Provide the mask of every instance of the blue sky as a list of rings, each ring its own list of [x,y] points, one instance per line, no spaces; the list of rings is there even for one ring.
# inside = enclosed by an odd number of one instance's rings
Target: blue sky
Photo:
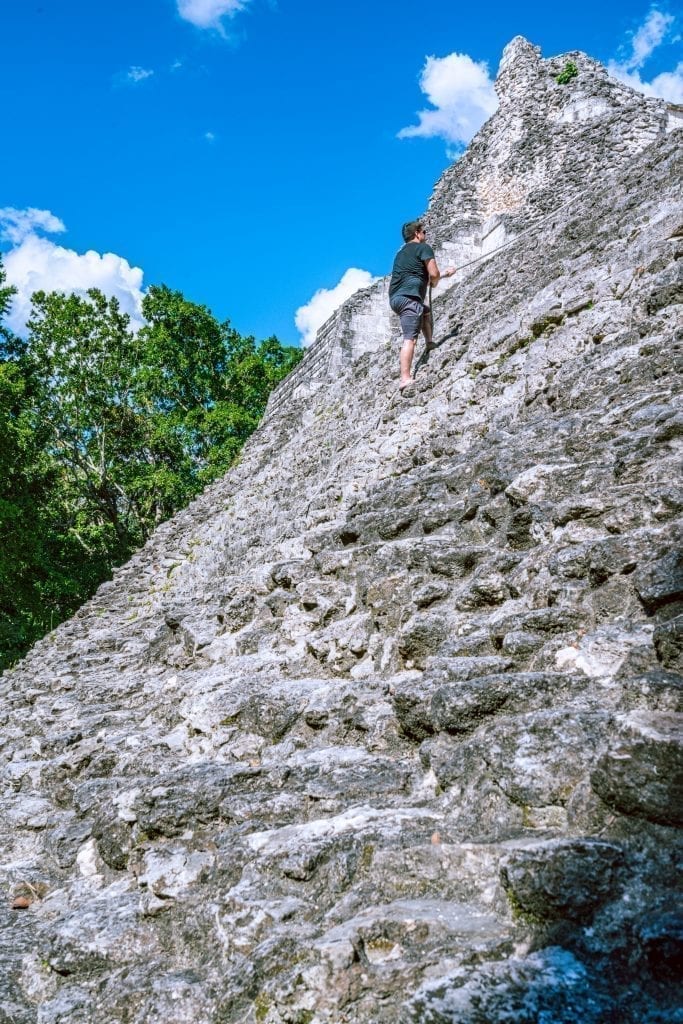
[[[0,86],[3,151],[0,176],[0,245],[9,275],[22,290],[13,321],[18,324],[31,287],[83,288],[93,283],[120,296],[132,310],[144,287],[162,282],[205,304],[244,333],[299,343],[295,314],[320,289],[333,289],[347,272],[347,288],[388,271],[399,240],[400,223],[424,211],[434,182],[485,114],[503,45],[519,33],[540,46],[545,57],[581,48],[642,87],[683,103],[682,19],[673,4],[650,5],[632,0],[574,0],[568,4],[514,3],[417,5],[413,2],[276,0],[6,0],[0,6],[3,70]],[[299,319],[310,332],[340,293],[324,294]]]

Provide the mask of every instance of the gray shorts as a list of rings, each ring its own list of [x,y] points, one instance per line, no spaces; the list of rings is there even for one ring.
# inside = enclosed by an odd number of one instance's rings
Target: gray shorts
[[[428,308],[424,305],[422,301],[414,297],[397,294],[390,299],[390,305],[392,310],[399,315],[403,338],[412,340],[417,338],[422,328],[424,315],[428,312]]]

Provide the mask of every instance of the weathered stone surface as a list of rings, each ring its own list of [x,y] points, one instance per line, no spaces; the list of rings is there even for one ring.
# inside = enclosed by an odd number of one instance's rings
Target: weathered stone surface
[[[426,659],[440,648],[447,636],[447,624],[443,617],[433,613],[418,613],[401,632],[399,639],[399,651],[408,667],[416,666],[424,668]]]
[[[527,711],[537,707],[544,707],[560,694],[565,680],[563,676],[550,673],[519,673],[507,672],[468,680],[448,686],[440,686],[432,695],[430,711],[435,730],[458,734],[470,732],[486,719],[498,712]]]
[[[572,953],[558,947],[550,947],[523,959],[510,958],[506,963],[481,966],[477,968],[461,968],[442,979],[426,983],[409,1002],[402,1020],[422,1024],[485,1024],[495,1021],[513,1021],[517,1024],[535,1024],[547,1020],[557,1024],[574,1024],[578,1021],[595,1024],[604,1020],[606,1000],[591,982],[589,971]]]
[[[656,977],[678,989],[681,982],[681,970],[683,966],[683,913],[679,910],[673,909],[645,915],[637,924],[637,934],[642,950]]]
[[[675,903],[680,745],[671,725],[680,708],[681,390],[681,157],[677,113],[615,81],[582,53],[547,59],[518,38],[506,48],[497,83],[501,107],[438,183],[426,217],[439,261],[463,269],[434,292],[436,348],[420,359],[412,398],[397,396],[396,322],[388,308],[385,279],[351,297],[331,318],[294,372],[273,392],[264,421],[231,471],[167,524],[78,612],[0,679],[0,878],[0,1015],[18,1024],[390,1024],[399,1021],[668,1024],[679,1010],[672,981],[681,947]],[[570,57],[579,76],[563,87],[555,79]]]
[[[683,614],[657,626],[653,634],[653,642],[659,658],[665,667],[683,669]]]
[[[562,839],[525,845],[509,853],[501,864],[501,881],[515,908],[538,919],[568,918],[584,921],[602,903],[615,893],[618,885],[618,873],[624,859],[622,850],[613,844],[593,839]]]
[[[621,711],[634,710],[667,711],[683,713],[683,676],[672,671],[652,670],[622,680],[622,693],[617,706]]]
[[[431,704],[432,696],[435,691],[435,686],[432,680],[416,674],[411,674],[403,678],[399,677],[393,680],[391,687],[393,708],[401,728],[405,735],[415,740],[420,741],[434,732],[434,725],[431,712]]]
[[[622,812],[665,824],[678,825],[683,824],[683,714],[635,712],[618,720],[616,731],[605,754],[601,757],[592,775],[592,787],[608,805]]]
[[[651,613],[663,605],[678,601],[683,601],[683,551],[674,551],[652,563],[643,567],[637,574],[634,580],[636,590],[647,611]]]

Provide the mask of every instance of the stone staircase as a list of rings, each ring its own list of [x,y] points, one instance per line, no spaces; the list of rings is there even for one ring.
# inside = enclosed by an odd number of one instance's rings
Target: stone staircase
[[[5,899],[0,912],[0,957],[5,963],[0,1020],[20,1024],[209,1024],[486,1024],[501,1021],[661,1024],[678,1019],[675,864],[680,855],[681,533],[681,226],[679,133],[657,135],[662,109],[615,87],[623,114],[610,114],[609,130],[629,141],[611,163],[605,156],[591,194],[565,198],[555,216],[466,272],[434,305],[437,348],[419,368],[414,398],[396,394],[397,354],[386,342],[381,283],[350,301],[321,340],[331,379],[298,372],[278,394],[237,466],[170,522],[73,618],[40,642],[24,661],[0,680],[4,785],[0,826]],[[475,195],[493,166],[501,175],[503,127],[492,122],[453,170],[434,198],[444,244],[462,245],[473,218],[448,226],[459,194]],[[581,150],[587,139],[563,120],[555,138]],[[520,47],[504,75],[527,74],[528,51]],[[595,72],[602,103],[612,86]]]

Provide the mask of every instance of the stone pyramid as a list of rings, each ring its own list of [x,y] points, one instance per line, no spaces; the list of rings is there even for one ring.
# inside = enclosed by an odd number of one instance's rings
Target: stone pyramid
[[[2,711],[0,1021],[15,1024],[594,1024],[680,1021],[676,973],[683,933],[675,889],[683,809],[680,712],[683,604],[680,372],[683,232],[680,109],[632,92],[581,52],[548,59],[519,37],[505,49],[497,81],[500,108],[437,185],[426,217],[440,263],[464,268],[434,295],[436,349],[420,359],[413,397],[398,397],[398,323],[388,314],[386,279],[357,294],[324,326],[300,365],[272,396],[266,418],[231,472],[170,522],[71,620],[54,631],[0,681]],[[555,79],[570,58],[579,75],[563,86]]]

